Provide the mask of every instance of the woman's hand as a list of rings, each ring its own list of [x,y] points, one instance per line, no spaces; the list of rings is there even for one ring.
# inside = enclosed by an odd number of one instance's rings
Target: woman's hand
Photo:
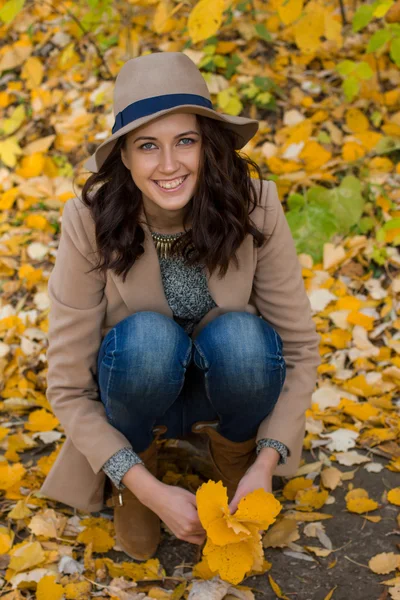
[[[229,506],[232,515],[237,510],[240,500],[249,493],[257,489],[262,488],[267,492],[272,493],[272,476],[275,468],[279,460],[280,455],[274,448],[263,448],[260,452],[256,460],[248,470],[240,481],[234,497]]]
[[[157,514],[178,539],[199,545],[204,544],[206,533],[199,520],[195,495],[179,487],[165,484],[152,475],[141,463],[131,467],[121,480],[141,503]]]
[[[159,482],[161,487],[158,492],[151,500],[147,501],[147,506],[157,514],[178,539],[198,545],[202,545],[206,538],[206,533],[200,522],[198,515],[196,501],[196,496],[192,493],[182,488],[165,484]]]

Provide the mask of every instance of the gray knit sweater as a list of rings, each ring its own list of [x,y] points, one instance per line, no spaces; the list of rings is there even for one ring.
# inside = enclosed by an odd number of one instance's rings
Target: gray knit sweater
[[[159,256],[159,260],[164,291],[175,320],[190,336],[196,325],[208,311],[217,306],[209,292],[205,274],[201,265],[191,267],[185,266],[183,257],[177,256],[167,258]],[[122,490],[126,487],[121,481],[126,472],[134,465],[142,462],[140,458],[129,446],[118,451],[105,462],[102,468],[118,489]],[[277,440],[268,438],[259,441],[257,447],[258,452],[264,447],[273,447],[279,452],[280,456],[279,464],[285,464],[289,453],[287,446]],[[157,233],[164,239],[173,239],[177,234],[170,235]]]

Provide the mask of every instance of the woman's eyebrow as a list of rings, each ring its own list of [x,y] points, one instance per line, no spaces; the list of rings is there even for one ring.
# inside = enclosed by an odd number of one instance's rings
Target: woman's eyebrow
[[[176,139],[185,135],[192,134],[200,135],[198,132],[191,130],[184,132],[174,136],[174,139]],[[134,142],[135,142],[142,139],[146,139],[157,140],[157,138],[156,137],[146,136],[141,136],[137,138],[135,138]]]

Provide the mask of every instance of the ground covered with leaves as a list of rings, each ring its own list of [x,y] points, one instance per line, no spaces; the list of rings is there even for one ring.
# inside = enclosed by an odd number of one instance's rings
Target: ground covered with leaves
[[[400,71],[400,3],[393,0],[359,1],[285,0],[258,1],[92,0],[85,2],[0,0],[0,379],[0,512],[0,595],[3,600],[107,598],[125,600],[168,599],[279,598],[309,600],[395,600],[400,598],[400,477],[400,326],[398,294],[400,290]],[[303,459],[296,476],[289,480],[274,478],[274,497],[248,505],[236,520],[227,513],[221,489],[204,496],[207,527],[208,537],[229,559],[216,575],[198,547],[179,541],[165,529],[157,557],[141,565],[129,559],[116,545],[111,508],[91,516],[43,497],[38,492],[66,437],[46,398],[46,356],[49,302],[46,285],[56,257],[64,202],[76,195],[88,176],[80,166],[110,131],[114,121],[111,109],[114,80],[125,60],[153,51],[184,51],[198,65],[209,87],[214,107],[222,112],[259,119],[259,133],[242,150],[260,165],[264,178],[276,181],[295,242],[314,319],[321,339],[318,381],[307,416]],[[206,481],[200,452],[183,442],[161,443],[162,481],[195,491]],[[243,561],[231,532],[240,537],[240,548],[252,538],[253,560],[242,582]],[[222,510],[224,535],[215,535],[215,520]],[[273,522],[266,522],[261,508],[275,510]]]

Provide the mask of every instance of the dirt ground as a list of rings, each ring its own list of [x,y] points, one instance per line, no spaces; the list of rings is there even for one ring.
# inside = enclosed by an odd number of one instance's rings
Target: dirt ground
[[[384,491],[400,485],[400,477],[397,473],[384,469],[379,473],[370,473],[360,465],[351,481],[354,488],[359,487],[366,489],[370,497],[380,503],[380,508],[372,513],[383,517],[379,523],[370,522],[360,515],[347,511],[344,497],[348,490],[349,481],[343,482],[343,486],[335,489],[331,494],[335,499],[334,503],[323,507],[319,512],[332,515],[331,519],[322,520],[326,533],[332,542],[334,551],[326,558],[316,557],[312,554],[306,554],[313,560],[306,560],[285,555],[289,548],[265,549],[265,558],[273,564],[269,573],[279,585],[283,593],[292,600],[323,600],[332,589],[337,585],[331,600],[391,600],[386,587],[379,582],[395,577],[395,572],[385,575],[378,575],[372,572],[368,566],[368,561],[377,554],[384,552],[397,552],[400,548],[400,531],[397,524],[398,507],[382,500]],[[180,541],[163,531],[163,538],[156,556],[160,561],[169,576],[173,575],[176,568],[187,565],[186,573],[192,565],[200,560],[199,547]],[[243,584],[251,587],[257,599],[273,600],[277,597],[270,587],[267,574],[246,579]],[[305,523],[301,523],[299,529],[302,535],[295,544],[321,546],[316,538],[307,537],[302,533]],[[130,560],[123,552],[112,551],[107,555],[117,561]],[[284,480],[280,478],[274,478],[274,491],[279,499]],[[306,451],[302,454],[307,462],[314,462],[316,458]],[[373,460],[384,465],[388,462],[374,455]],[[345,467],[338,465],[341,471],[352,471],[357,467]],[[112,516],[112,509],[107,509],[100,514]],[[335,566],[328,568],[335,558],[337,559]]]

